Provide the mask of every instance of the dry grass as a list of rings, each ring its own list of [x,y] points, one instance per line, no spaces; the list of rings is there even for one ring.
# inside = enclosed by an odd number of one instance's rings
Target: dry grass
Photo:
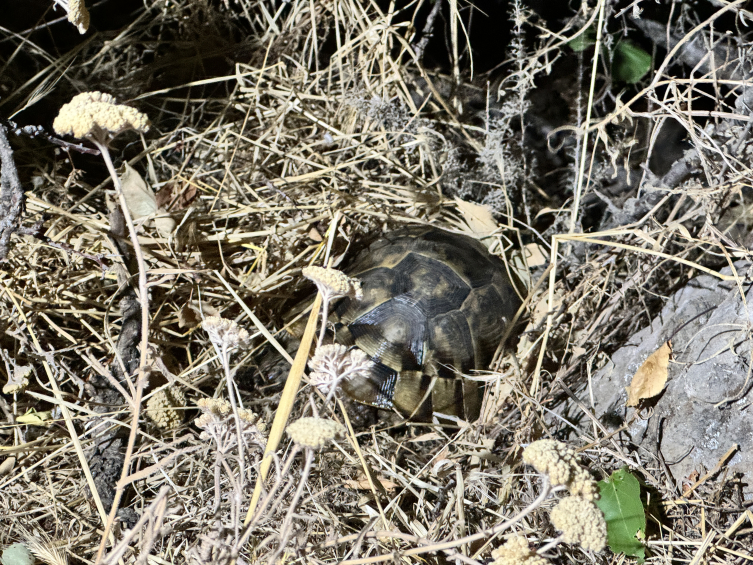
[[[451,80],[425,70],[412,49],[417,42],[403,19],[368,2],[209,2],[148,0],[117,33],[95,34],[58,56],[34,37],[4,32],[5,41],[19,47],[4,62],[12,70],[22,55],[36,70],[18,76],[0,111],[33,122],[80,90],[102,89],[147,113],[155,127],[145,136],[123,134],[110,151],[137,169],[154,188],[178,225],[168,237],[148,222],[138,227],[149,287],[149,385],[140,406],[96,406],[85,387],[92,376],[114,372],[123,320],[119,302],[138,273],[119,249],[105,195],[114,188],[99,158],[64,145],[56,154],[16,150],[23,178],[28,180],[25,226],[42,219],[43,237],[17,235],[0,274],[0,317],[7,362],[33,366],[28,391],[0,397],[5,420],[0,426],[0,546],[32,536],[74,563],[271,563],[484,562],[509,533],[518,532],[540,547],[558,536],[546,517],[555,500],[539,501],[540,477],[520,462],[521,447],[540,437],[569,438],[598,479],[627,464],[649,492],[649,549],[655,562],[752,562],[753,517],[741,497],[738,479],[719,470],[682,494],[658,459],[623,442],[570,398],[616,347],[655,315],[658,302],[691,277],[749,255],[727,235],[731,228],[747,235],[751,158],[743,146],[749,130],[730,121],[746,119],[717,93],[742,81],[710,73],[688,79],[657,60],[661,72],[618,104],[590,76],[591,60],[582,60],[583,113],[562,152],[566,164],[549,177],[568,185],[574,200],[542,186],[519,125],[535,83],[566,48],[566,41],[599,20],[603,2],[553,35],[518,5],[516,39],[496,118],[464,108],[462,95],[446,92]],[[257,475],[282,388],[255,375],[255,365],[292,310],[311,290],[299,273],[303,267],[349,258],[362,242],[402,224],[428,222],[477,234],[495,227],[488,246],[520,265],[515,249],[535,242],[551,264],[518,268],[530,291],[520,316],[531,324],[517,351],[498,356],[481,421],[456,428],[381,425],[367,431],[349,430],[348,438],[317,454],[281,441],[255,509],[246,518]],[[89,451],[107,430],[127,436],[135,409],[140,415],[126,469],[121,506],[133,508],[140,519],[134,529],[108,524],[106,507],[87,490]],[[620,202],[603,230],[580,234],[578,201],[625,164],[658,188],[647,212],[625,220]],[[634,165],[651,159],[657,125],[670,118],[683,125],[697,153],[683,184],[663,184]],[[211,431],[195,426],[200,398],[228,398],[227,383],[237,383],[245,407],[254,410],[262,422],[250,429],[231,416],[220,418]],[[210,314],[233,320],[251,333],[252,347],[233,353],[213,346],[199,322]],[[180,427],[160,430],[145,414],[145,405],[171,385],[187,396]],[[338,403],[328,403],[304,382],[293,406],[293,417],[314,413],[348,424]],[[617,562],[619,557],[559,544],[546,555],[556,562]],[[452,75],[462,75],[463,28],[448,24]],[[497,216],[475,217],[457,207],[456,195],[488,204]],[[42,426],[20,424],[16,420],[29,409],[51,413]],[[706,117],[729,125],[725,134],[703,128]],[[709,17],[740,10],[734,1]],[[639,158],[629,154],[633,141],[644,149]],[[697,112],[690,102],[711,96]]]

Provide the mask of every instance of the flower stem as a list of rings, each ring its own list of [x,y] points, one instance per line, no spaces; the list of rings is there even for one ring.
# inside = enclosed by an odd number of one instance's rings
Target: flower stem
[[[104,554],[105,545],[111,529],[126,485],[137,434],[141,400],[146,382],[146,374],[145,370],[147,355],[149,331],[149,304],[147,284],[147,269],[134,224],[123,193],[121,184],[111,158],[108,147],[101,141],[93,139],[94,144],[99,148],[112,179],[133,247],[138,269],[138,279],[139,301],[141,309],[141,325],[140,358],[134,396],[132,404],[132,415],[128,440],[120,479],[117,483],[112,505],[98,551],[95,563],[100,563]]]
[[[330,300],[329,293],[323,293],[321,315],[321,326],[319,335],[317,343],[317,349],[322,346],[327,327],[328,316],[329,298]]]
[[[236,387],[230,370],[229,361],[229,352],[224,342],[222,349],[218,351],[223,367],[225,374],[228,391],[228,396],[232,409],[236,426],[236,430],[238,446],[238,450],[240,477],[240,488],[243,489],[246,477],[245,472],[244,440],[243,436],[240,417],[238,411],[238,406],[236,400]]]

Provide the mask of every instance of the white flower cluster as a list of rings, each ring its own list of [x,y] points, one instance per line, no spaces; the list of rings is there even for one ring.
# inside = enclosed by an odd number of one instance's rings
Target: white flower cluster
[[[207,333],[211,341],[218,351],[226,351],[246,347],[250,344],[250,337],[247,331],[232,320],[225,319],[218,316],[209,316],[203,320],[202,327]]]
[[[204,440],[214,439],[221,448],[227,450],[236,443],[235,422],[230,403],[225,399],[202,398],[197,401],[197,405],[203,413],[195,421],[196,425],[203,430],[199,437]],[[266,429],[266,425],[255,412],[247,409],[239,408],[238,413],[242,428],[241,432],[252,442],[263,448],[266,444],[264,433]]]
[[[353,378],[359,375],[364,375],[370,371],[374,364],[363,351],[357,348],[350,349],[340,344],[322,345],[316,351],[309,363],[311,370],[309,377],[310,382],[321,390],[326,395],[331,395],[341,381]]]
[[[523,460],[541,473],[548,475],[552,485],[563,485],[568,487],[572,494],[591,500],[598,498],[598,488],[596,482],[592,480],[590,474],[579,465],[575,450],[566,444],[553,440],[544,439],[534,442],[523,451]]]
[[[550,517],[553,525],[559,530],[563,532],[563,540],[567,543],[577,544],[587,550],[600,551],[605,547],[607,539],[607,529],[603,513],[591,500],[587,500],[579,496],[571,496],[562,499],[551,512]]]

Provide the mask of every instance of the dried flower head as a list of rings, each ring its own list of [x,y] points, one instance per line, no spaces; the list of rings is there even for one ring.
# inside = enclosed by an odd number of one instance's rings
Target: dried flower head
[[[203,413],[195,421],[196,425],[204,430],[201,435],[201,439],[208,440],[215,434],[229,433],[228,437],[233,438],[237,437],[234,431],[230,434],[231,427],[235,430],[235,422],[230,403],[224,399],[203,398],[197,401],[197,405]],[[251,442],[264,446],[266,442],[264,435],[266,425],[255,412],[247,409],[239,408],[238,415],[241,422],[242,432]]]
[[[202,327],[207,333],[214,346],[219,350],[228,350],[245,347],[250,343],[250,337],[247,331],[239,326],[236,322],[216,316],[209,316],[203,320]]]
[[[534,467],[539,472],[548,475],[552,485],[565,485],[571,488],[575,488],[578,493],[585,493],[596,488],[595,483],[593,486],[586,483],[591,479],[587,472],[582,469],[578,463],[576,453],[574,449],[563,443],[553,440],[543,439],[534,442],[523,451],[523,460]]]
[[[547,565],[548,561],[544,558],[538,555],[530,546],[526,538],[517,535],[508,539],[502,546],[492,551],[493,560],[492,565]]]
[[[146,404],[146,414],[160,429],[169,430],[177,429],[183,422],[183,409],[186,405],[186,400],[185,395],[182,389],[176,386],[169,386],[158,391],[149,398]]]
[[[584,468],[578,467],[573,473],[570,481],[567,486],[571,494],[575,496],[579,496],[589,501],[597,500],[600,496],[598,484]]]
[[[607,532],[605,518],[600,509],[591,501],[578,496],[572,496],[562,499],[552,511],[550,515],[553,525],[559,530],[563,532],[563,538],[565,542],[578,544],[586,550],[600,551],[605,547],[607,540]]]
[[[288,425],[287,430],[288,434],[294,442],[302,447],[311,448],[315,450],[320,450],[331,440],[335,439],[344,435],[346,430],[342,425],[332,420],[312,417],[304,417]]]
[[[32,370],[31,366],[23,366],[15,365],[12,375],[9,375],[8,382],[4,385],[2,390],[3,394],[11,394],[23,391],[29,385],[29,377],[31,374]]]
[[[203,413],[198,417],[195,422],[198,427],[205,428],[210,425],[219,423],[223,421],[225,417],[229,415],[231,411],[231,405],[226,399],[202,398],[197,401],[197,405]]]
[[[264,422],[260,421],[260,416],[252,410],[242,408],[238,410],[240,419],[245,422],[253,424],[257,424],[261,431],[265,431],[266,427]]]
[[[310,382],[316,386],[325,394],[331,394],[340,381],[350,379],[367,373],[373,368],[374,364],[364,352],[357,348],[351,348],[338,344],[322,345],[316,350],[315,354],[309,362],[311,373],[309,377]]]
[[[91,138],[97,141],[104,143],[109,136],[114,136],[126,130],[132,129],[143,132],[147,131],[149,127],[149,121],[146,115],[131,107],[119,104],[111,95],[95,91],[82,93],[73,97],[69,103],[63,105],[53,123],[53,129],[60,135],[72,135],[78,138]]]
[[[90,15],[85,5],[85,0],[67,0],[67,6],[65,0],[57,0],[61,2],[68,13],[68,21],[76,26],[80,34],[84,34],[88,30],[90,22]]]
[[[251,441],[262,446],[266,445],[266,439],[264,435],[266,431],[266,423],[261,420],[259,415],[251,410],[240,408],[238,412],[241,423],[243,434],[250,437]]]
[[[230,403],[226,399],[205,398],[197,400],[197,405],[203,413],[213,415],[218,417],[222,417],[230,413],[231,407]]]
[[[580,466],[578,462],[576,452],[572,447],[560,442],[545,439],[534,442],[523,451],[523,460],[534,467],[540,472],[548,475],[553,485],[565,485],[573,495],[577,495],[589,500],[596,500],[599,496],[598,485],[591,477],[587,470]]]
[[[363,294],[360,282],[356,279],[349,277],[341,271],[335,269],[315,266],[310,266],[302,269],[303,276],[314,282],[323,296],[330,298],[349,296],[359,300],[363,299]]]

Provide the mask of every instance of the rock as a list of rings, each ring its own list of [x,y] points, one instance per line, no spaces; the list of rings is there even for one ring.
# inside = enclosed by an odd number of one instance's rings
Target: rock
[[[653,411],[642,409],[641,416],[651,414],[648,419],[636,418],[626,430],[632,441],[654,453],[659,448],[677,485],[694,481],[690,474],[698,470],[699,477],[716,466],[727,451],[736,443],[739,447],[728,463],[729,470],[745,474],[745,496],[753,499],[753,379],[751,375],[751,353],[753,349],[750,327],[753,316],[752,264],[743,262],[735,265],[746,295],[747,311],[736,281],[723,281],[708,275],[698,276],[672,296],[650,326],[635,334],[592,379],[592,390],[585,389],[578,395],[583,401],[609,429],[613,430],[632,418],[636,409],[624,407],[627,396],[625,388],[646,358],[670,339],[673,345],[673,357],[669,367],[669,380],[664,391],[650,402]],[[730,267],[720,273],[730,275]]]

